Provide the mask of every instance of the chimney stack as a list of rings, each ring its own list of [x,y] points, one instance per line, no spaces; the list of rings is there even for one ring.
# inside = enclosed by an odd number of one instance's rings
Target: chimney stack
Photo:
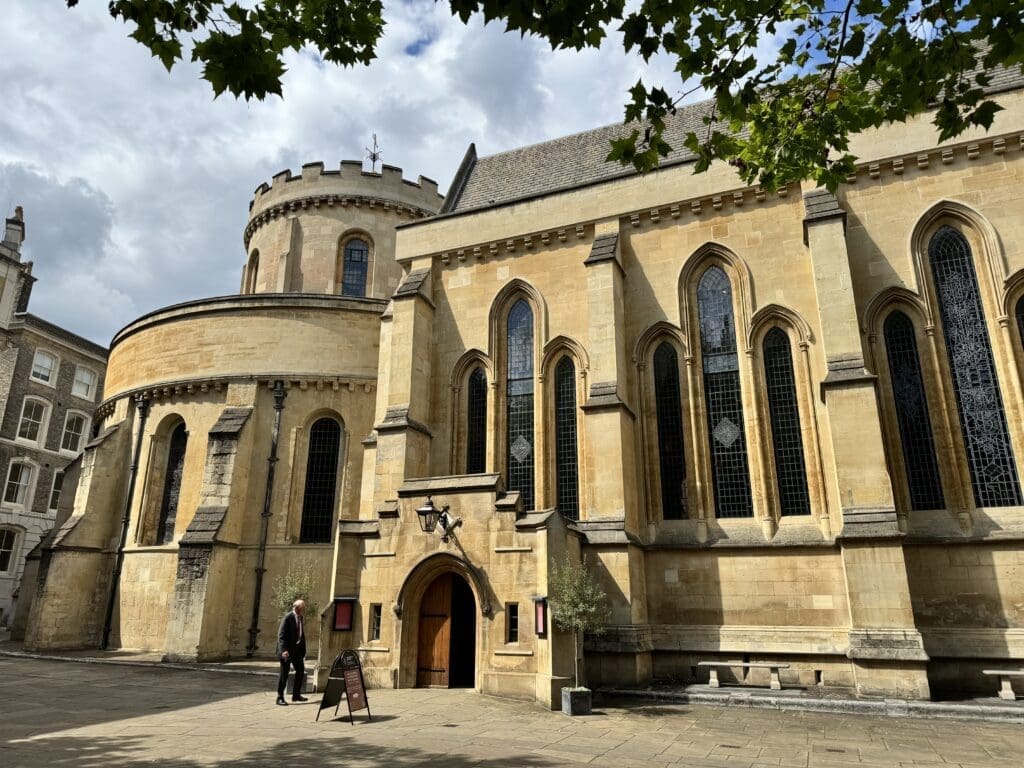
[[[3,240],[5,244],[9,245],[13,250],[18,251],[25,238],[25,229],[23,209],[21,206],[16,206],[14,216],[6,219],[6,226]]]

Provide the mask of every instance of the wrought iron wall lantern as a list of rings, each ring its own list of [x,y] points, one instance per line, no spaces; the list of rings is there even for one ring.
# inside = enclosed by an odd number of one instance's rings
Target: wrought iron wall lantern
[[[416,510],[422,531],[429,534],[433,534],[439,523],[442,531],[441,541],[447,543],[454,529],[462,526],[462,519],[452,517],[449,513],[449,506],[445,505],[439,509],[434,504],[431,498],[428,494],[427,502]]]

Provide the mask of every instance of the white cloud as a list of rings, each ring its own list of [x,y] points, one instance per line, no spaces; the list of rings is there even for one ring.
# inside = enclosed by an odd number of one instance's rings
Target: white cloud
[[[193,64],[178,65],[171,76],[107,14],[105,3],[90,2],[69,10],[62,3],[7,0],[0,35],[0,80],[5,98],[0,115],[0,206],[25,205],[28,233],[25,249],[39,279],[33,294],[32,311],[102,343],[138,314],[178,301],[236,291],[244,256],[241,237],[253,188],[279,170],[319,159],[332,166],[342,159],[360,158],[376,131],[387,163],[403,167],[407,178],[426,175],[447,186],[470,141],[484,155],[620,120],[626,91],[645,70],[637,57],[624,55],[618,34],[597,52],[551,51],[545,42],[504,33],[499,25],[476,19],[466,26],[451,16],[447,4],[420,0],[388,2],[384,13],[388,24],[373,65],[344,70],[305,53],[288,57],[283,97],[250,104],[225,96],[215,100]],[[670,62],[656,60],[645,77],[652,82],[672,83]]]

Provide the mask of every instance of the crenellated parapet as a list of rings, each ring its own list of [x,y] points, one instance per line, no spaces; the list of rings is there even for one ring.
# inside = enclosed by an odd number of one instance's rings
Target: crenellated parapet
[[[364,171],[361,161],[342,161],[338,170],[325,170],[323,162],[306,163],[298,176],[287,169],[274,176],[270,184],[262,183],[256,188],[244,237],[247,248],[255,231],[268,222],[291,213],[323,208],[366,208],[410,219],[419,219],[434,215],[439,211],[444,199],[438,190],[437,181],[421,176],[414,182],[403,178],[401,168],[385,165],[379,173]]]

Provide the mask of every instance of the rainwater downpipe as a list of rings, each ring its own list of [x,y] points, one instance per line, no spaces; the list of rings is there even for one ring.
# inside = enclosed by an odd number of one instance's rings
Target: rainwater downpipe
[[[281,418],[286,394],[283,380],[275,380],[273,390],[275,415],[272,431],[270,453],[267,460],[268,464],[265,496],[260,525],[260,541],[255,572],[255,589],[251,625],[248,631],[249,639],[245,655],[250,659],[257,648],[256,642],[259,631],[259,616],[263,579],[265,572],[265,558],[275,470],[278,459],[277,455]]]
[[[128,487],[123,510],[119,540],[108,598],[100,647],[102,651],[108,648],[112,625],[113,612],[124,560],[124,552],[130,520],[130,516],[137,476],[146,422],[150,404],[141,394],[136,394],[134,399],[138,420],[136,439],[129,471]]]

